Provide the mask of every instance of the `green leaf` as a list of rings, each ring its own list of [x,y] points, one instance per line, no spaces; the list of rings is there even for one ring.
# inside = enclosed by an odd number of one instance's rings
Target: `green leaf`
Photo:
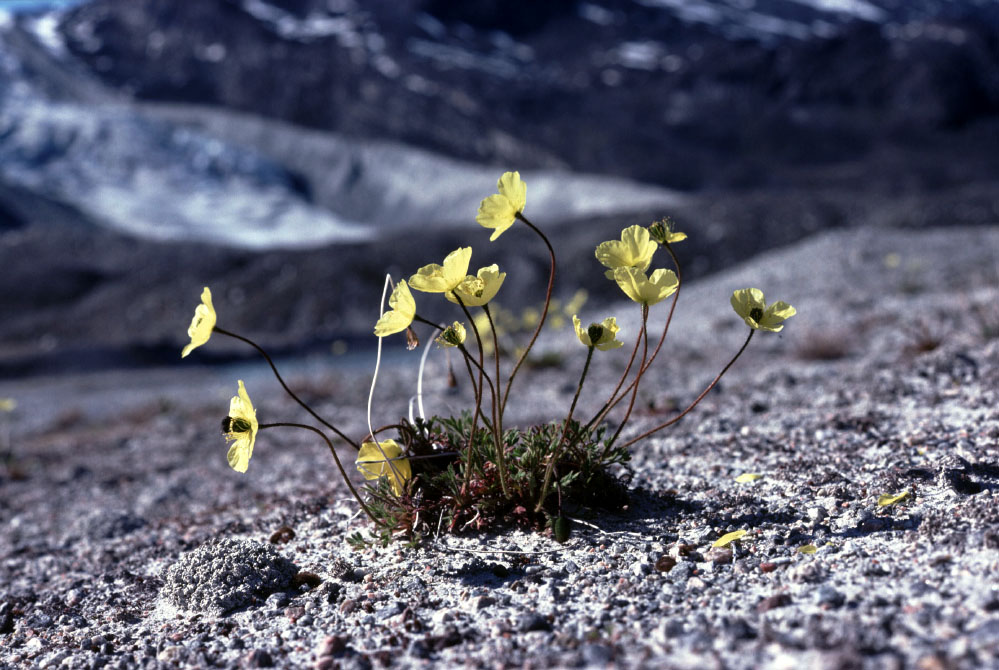
[[[570,533],[570,522],[568,518],[563,516],[558,516],[553,521],[553,530],[554,538],[558,543],[563,544],[569,539]]]
[[[749,532],[745,530],[737,530],[724,535],[713,543],[712,547],[715,548],[726,546],[732,542],[741,538]]]

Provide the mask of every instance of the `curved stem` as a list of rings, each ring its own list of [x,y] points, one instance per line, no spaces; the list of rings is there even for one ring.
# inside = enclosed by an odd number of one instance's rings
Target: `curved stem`
[[[551,453],[549,462],[545,472],[545,475],[540,495],[535,509],[535,513],[541,510],[550,485],[553,472],[567,435],[569,426],[590,365],[595,347],[591,345],[588,349],[587,357],[584,366],[577,388],[564,423],[562,431],[555,448]]]
[[[622,419],[615,433],[612,437],[605,445],[603,452],[603,457],[607,454],[620,435],[630,416],[633,410],[639,387],[639,383],[643,372],[647,369],[645,364],[648,356],[648,338],[647,325],[649,309],[648,305],[643,305],[642,314],[642,327],[641,331],[643,342],[643,356],[634,380],[629,388],[633,388],[630,402],[625,415]]]
[[[547,316],[550,304],[556,269],[555,253],[551,244],[547,237],[521,213],[517,213],[515,217],[524,223],[538,234],[544,242],[550,254],[550,274],[547,287],[544,307],[537,326],[529,342],[512,370],[505,389],[502,400],[499,405],[499,410],[502,415],[506,406],[513,381],[529,353],[541,331]]]
[[[509,491],[505,458],[505,450],[502,435],[499,431],[498,422],[498,417],[500,410],[497,394],[494,388],[492,395],[491,409],[492,413],[492,429],[496,453],[496,462],[500,478],[500,483],[504,496],[509,497]],[[479,356],[478,366],[480,374],[479,387],[482,388],[482,375],[485,375],[484,366],[484,348],[481,335],[467,307],[458,295],[454,296],[469,322],[477,341]],[[481,408],[482,396],[480,391],[478,404]]]
[[[317,414],[312,408],[298,397],[287,385],[278,371],[273,361],[263,348],[251,340],[242,336],[215,326],[212,331],[238,340],[250,345],[258,351],[265,359],[271,368],[275,376],[286,393],[318,421],[331,430],[350,445],[356,450],[360,449],[359,445],[330,423]]]
[[[585,429],[589,429],[603,418],[614,406],[613,402],[624,383],[633,364],[639,347],[642,341],[642,333],[640,329],[628,363],[623,373],[614,390],[610,395],[605,403],[587,423]]]
[[[682,284],[682,275],[677,257],[671,246],[666,242],[665,247],[672,257],[676,271],[678,282],[678,288],[674,293],[669,312],[661,335],[656,346],[651,355],[641,368],[641,374],[645,373],[651,366],[658,355],[665,340],[674,314]],[[618,393],[621,389],[621,385],[626,377],[631,365],[631,360],[618,386],[611,395],[604,406],[587,425],[588,428],[600,420],[623,400],[626,394],[632,389],[632,384],[625,388],[619,397]]]
[[[332,443],[326,434],[313,426],[303,424],[283,422],[278,423],[260,424],[258,430],[277,427],[292,427],[311,431],[322,437],[327,444],[330,451],[342,476],[350,491],[369,518],[377,525],[382,525],[380,521],[376,518],[364,502],[351,482],[338,456]]]
[[[480,373],[477,387],[470,362],[472,358],[461,344],[461,349],[468,373],[472,381],[475,398],[475,408],[468,438],[468,445],[466,449],[465,470],[461,492],[463,496],[468,492],[471,477],[472,465],[472,458],[474,451],[474,441],[477,424],[481,411],[481,407],[483,387],[482,386],[483,374]],[[495,388],[492,393],[495,395]]]
[[[660,430],[676,423],[692,410],[715,386],[721,378],[741,355],[748,345],[755,331],[751,329],[749,334],[742,346],[738,351],[709,385],[688,407],[675,417],[666,422],[635,437],[630,440],[622,446],[624,450],[636,442],[653,434]]]

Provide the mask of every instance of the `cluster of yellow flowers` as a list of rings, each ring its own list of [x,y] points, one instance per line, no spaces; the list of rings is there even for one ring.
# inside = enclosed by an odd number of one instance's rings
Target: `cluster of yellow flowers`
[[[486,372],[484,339],[489,333],[483,332],[487,325],[495,342],[496,330],[489,306],[502,287],[507,275],[495,264],[479,268],[474,275],[468,273],[473,248],[461,247],[448,254],[441,264],[426,264],[408,278],[395,282],[388,303],[389,307],[374,324],[374,334],[381,338],[406,331],[412,343],[417,341],[411,329],[416,321],[440,331],[436,341],[440,346],[458,349],[468,364],[476,400],[473,434],[480,414],[491,413],[484,427],[494,434],[499,477],[506,491],[502,419],[512,382],[541,329],[551,303],[556,257],[545,235],[525,217],[526,187],[518,172],[507,172],[498,180],[498,192],[482,200],[475,221],[492,231],[491,242],[520,220],[540,236],[551,254],[551,269],[546,298],[533,337],[508,375],[505,390],[501,390],[499,350],[495,350],[495,371]],[[672,316],[671,307],[659,345],[649,356],[647,327],[649,308],[672,296],[674,305],[681,284],[676,256],[671,246],[687,238],[685,233],[676,231],[671,221],[664,219],[646,227],[634,225],[621,230],[620,239],[606,241],[596,246],[595,257],[606,269],[605,274],[628,298],[642,306],[642,330],[635,345],[632,361],[644,341],[643,353],[632,383],[624,387],[632,362],[606,404],[590,423],[601,420],[630,393],[632,406],[641,376],[656,357]],[[286,391],[315,417],[357,449],[356,466],[367,480],[387,479],[394,494],[404,495],[413,470],[403,448],[392,439],[377,439],[374,430],[358,445],[317,415],[291,392],[278,375]],[[229,446],[228,463],[234,470],[246,472],[253,448],[260,425],[242,380],[222,427]],[[543,505],[552,468],[559,452],[569,438],[566,434],[594,350],[607,351],[623,347],[615,316],[584,326],[577,314],[571,315],[577,340],[589,350],[586,364],[566,420],[562,438],[550,455],[545,485],[537,505]],[[784,321],[795,314],[795,308],[781,301],[767,305],[762,290],[749,288],[734,291],[730,305],[751,330],[781,331]],[[219,328],[210,290],[205,287],[189,329],[190,343],[183,348],[182,357],[207,342],[214,331],[240,339],[258,349],[276,369],[264,351],[252,341]],[[461,308],[468,323],[436,324],[419,316],[411,288],[423,293],[438,293]],[[650,271],[655,253],[664,246],[678,270],[657,268]],[[703,394],[679,416],[631,440],[628,445],[676,421],[701,400]],[[468,329],[478,342],[478,356],[473,356],[465,347]],[[704,393],[710,389],[745,349],[745,345]],[[471,316],[469,308],[482,308],[485,320]],[[631,405],[611,442],[617,437],[631,413]],[[321,433],[317,428],[295,424],[271,424],[307,428]],[[488,383],[490,396],[487,408],[484,381]]]

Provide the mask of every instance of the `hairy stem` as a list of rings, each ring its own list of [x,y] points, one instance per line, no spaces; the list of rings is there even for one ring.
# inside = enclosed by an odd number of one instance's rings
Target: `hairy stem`
[[[635,378],[632,383],[630,388],[633,388],[630,402],[625,415],[622,419],[616,431],[612,437],[605,445],[603,452],[604,458],[618,438],[630,417],[633,410],[639,387],[640,380],[643,372],[647,369],[645,364],[648,356],[648,336],[647,325],[649,310],[648,305],[643,305],[642,310],[642,324],[641,335],[643,342],[643,352],[642,361],[639,366]]]
[[[542,487],[535,512],[539,512],[542,508],[550,485],[553,472],[567,435],[570,423],[590,365],[595,347],[591,344],[588,348],[587,356],[581,376],[562,429],[561,434],[555,447],[551,452]]]
[[[311,425],[294,423],[280,422],[281,423],[259,424],[258,430],[277,427],[289,427],[302,429],[314,432],[320,436],[326,442],[331,453],[342,476],[350,491],[368,517],[377,525],[382,525],[367,506],[351,482],[336,452],[333,444],[325,433]]]
[[[633,438],[623,445],[622,448],[627,448],[636,442],[649,436],[667,427],[676,423],[692,410],[716,385],[721,378],[729,369],[741,355],[745,350],[756,330],[751,329],[747,338],[739,350],[715,378],[690,405],[679,414],[671,419]]]
[[[502,434],[498,432],[498,424],[497,417],[500,411],[499,401],[495,388],[492,394],[491,408],[492,416],[492,430],[496,452],[496,458],[502,492],[506,498],[510,496],[505,458],[505,451]],[[479,385],[482,389],[482,375],[485,375],[484,366],[484,347],[480,333],[468,309],[459,296],[455,295],[456,300],[464,312],[477,341],[478,351],[478,366],[480,373]],[[478,404],[481,408],[482,397],[480,392]]]
[[[529,342],[511,372],[499,408],[501,415],[505,410],[513,381],[529,353],[541,331],[547,316],[551,300],[556,269],[555,253],[549,240],[534,224],[524,217],[522,213],[517,213],[515,217],[524,223],[538,234],[546,245],[550,255],[550,272],[543,311],[536,328]]]

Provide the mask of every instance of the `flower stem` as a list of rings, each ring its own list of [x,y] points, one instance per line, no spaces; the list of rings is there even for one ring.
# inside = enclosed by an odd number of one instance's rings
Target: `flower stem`
[[[636,442],[653,434],[660,430],[676,423],[692,410],[716,385],[721,378],[742,354],[748,345],[755,331],[754,329],[750,329],[749,335],[739,350],[715,378],[689,406],[676,416],[654,428],[647,431],[633,438],[623,445],[622,450],[627,448]]]
[[[481,407],[483,388],[482,383],[483,379],[483,375],[480,371],[477,387],[471,364],[471,357],[463,345],[459,345],[462,353],[468,373],[472,381],[476,404],[469,432],[468,443],[466,450],[465,468],[461,492],[463,496],[467,494],[470,484],[472,468],[472,459],[474,452],[474,441],[478,420],[481,413]],[[495,388],[493,388],[493,393],[495,396]]]
[[[648,335],[647,326],[649,310],[648,305],[642,305],[642,325],[641,334],[643,342],[643,352],[642,361],[639,366],[635,378],[632,383],[630,388],[633,388],[630,402],[625,415],[622,419],[615,433],[612,437],[606,444],[601,456],[605,458],[611,448],[618,438],[631,415],[637,395],[642,374],[647,368],[645,364],[648,356]]]
[[[575,394],[572,401],[562,429],[561,434],[555,447],[551,452],[542,487],[535,512],[540,512],[543,506],[551,480],[553,472],[559,456],[561,455],[562,447],[565,442],[571,420],[592,359],[595,347],[591,344],[588,348],[587,356]]]
[[[682,275],[679,263],[672,246],[666,243],[665,247],[672,257],[676,271],[678,282],[678,288],[674,293],[669,312],[661,335],[656,346],[651,355],[642,367],[641,374],[645,373],[651,366],[658,355],[665,340],[674,314],[682,284]],[[618,396],[621,386],[631,368],[631,360],[629,364],[616,388],[609,398],[607,402],[587,425],[587,429],[599,421],[617,406],[625,396],[632,388],[632,384],[627,387]],[[636,383],[640,375],[632,383]]]
[[[639,347],[642,341],[642,331],[639,331],[628,363],[614,390],[600,409],[585,425],[584,430],[588,430],[597,423],[612,409],[614,400],[624,383],[634,362]]]
[[[500,413],[499,399],[496,390],[493,388],[491,405],[492,417],[492,429],[496,453],[496,462],[499,474],[502,491],[505,497],[510,497],[505,457],[505,450],[501,432],[499,432],[499,424],[498,417]],[[482,389],[482,377],[485,373],[484,368],[484,348],[481,335],[468,309],[458,295],[454,295],[469,322],[476,339],[478,348],[478,365],[480,373],[479,385]],[[480,392],[478,404],[481,408],[482,397]]]
[[[307,404],[298,397],[287,385],[278,371],[272,359],[263,348],[253,341],[247,338],[216,326],[212,330],[218,333],[238,340],[250,345],[258,351],[266,360],[280,384],[286,393],[318,421],[331,430],[342,439],[355,449],[359,451],[360,447],[355,441],[348,437],[333,425],[321,417]]]
[[[536,328],[529,342],[512,370],[503,395],[502,401],[499,405],[499,411],[501,415],[505,410],[512,384],[520,368],[523,364],[541,331],[547,316],[551,300],[556,269],[556,262],[554,250],[549,240],[542,232],[521,213],[517,213],[515,217],[524,223],[538,234],[546,245],[550,255],[550,273],[543,310]]]
[[[258,430],[277,427],[289,427],[302,429],[314,432],[324,439],[348,488],[368,517],[377,525],[382,525],[364,502],[351,482],[339,458],[331,441],[325,433],[311,425],[285,422],[260,424]]]

